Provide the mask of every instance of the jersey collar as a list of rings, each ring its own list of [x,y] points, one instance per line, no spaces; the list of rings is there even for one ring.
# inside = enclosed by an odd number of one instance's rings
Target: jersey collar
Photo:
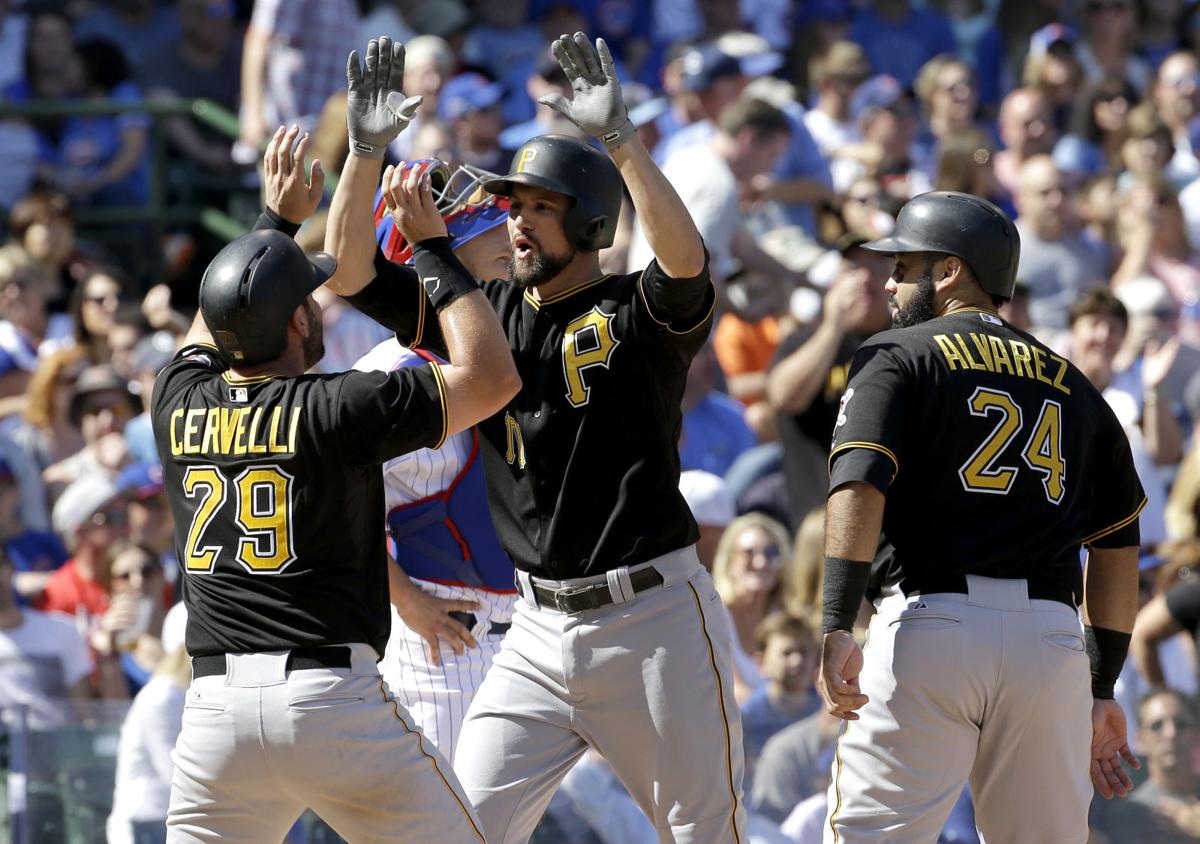
[[[611,277],[612,273],[607,273],[599,277],[545,298],[535,297],[535,290],[529,289],[524,290],[524,298],[527,303],[537,311],[543,306],[556,303],[564,300],[576,294],[599,284]]]

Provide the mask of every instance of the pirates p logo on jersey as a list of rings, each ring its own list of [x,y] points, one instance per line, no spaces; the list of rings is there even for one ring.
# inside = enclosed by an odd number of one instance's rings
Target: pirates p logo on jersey
[[[567,390],[567,399],[572,406],[578,408],[588,404],[591,389],[584,381],[583,370],[596,366],[607,368],[613,353],[620,342],[615,336],[612,330],[614,315],[603,312],[597,305],[591,310],[570,322],[565,328],[562,345],[563,367]]]

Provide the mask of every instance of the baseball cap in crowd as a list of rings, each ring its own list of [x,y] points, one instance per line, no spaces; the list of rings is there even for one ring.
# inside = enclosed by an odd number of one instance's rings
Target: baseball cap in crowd
[[[720,35],[715,42],[719,49],[737,59],[743,75],[753,78],[773,73],[783,67],[784,59],[781,53],[772,49],[770,43],[763,37],[754,33],[735,31]]]
[[[736,503],[724,480],[717,475],[700,470],[690,470],[681,472],[679,486],[680,491],[692,512],[697,524],[723,528],[729,524],[736,515]]]
[[[434,35],[446,39],[471,25],[472,17],[465,4],[459,0],[426,0],[415,4],[413,8],[405,8],[404,20],[418,33]]]
[[[176,347],[176,341],[174,336],[171,332],[163,330],[154,332],[138,341],[133,348],[131,355],[131,369],[134,374],[158,374],[173,357]]]
[[[468,114],[497,105],[504,96],[504,85],[489,80],[481,74],[473,72],[466,72],[453,77],[444,86],[438,98],[439,117],[446,121],[453,121]]]
[[[1055,48],[1073,53],[1079,40],[1079,36],[1075,29],[1065,24],[1053,22],[1035,31],[1030,38],[1029,57],[1041,57]]]
[[[73,425],[79,426],[87,400],[94,395],[110,391],[120,393],[128,402],[134,417],[142,412],[141,403],[130,387],[129,383],[110,365],[89,366],[81,373],[73,386],[69,404],[69,418]]]
[[[742,66],[738,59],[723,50],[716,43],[704,43],[689,50],[681,57],[681,72],[680,76],[682,89],[689,92],[700,92],[709,88],[720,79],[739,76],[743,74]]]
[[[102,474],[90,474],[82,477],[67,486],[60,495],[53,508],[51,518],[53,530],[69,545],[76,531],[90,518],[120,496],[120,489],[112,479]]]
[[[120,491],[135,500],[142,501],[161,494],[164,489],[163,474],[160,466],[144,462],[138,461],[127,465],[119,474],[117,480],[117,485]]]
[[[907,96],[907,91],[898,80],[889,75],[881,74],[871,78],[858,87],[851,99],[850,110],[854,122],[860,123],[868,119],[878,111],[891,108]]]

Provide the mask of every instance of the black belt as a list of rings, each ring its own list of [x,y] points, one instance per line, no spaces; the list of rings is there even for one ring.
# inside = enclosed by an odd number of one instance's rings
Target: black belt
[[[940,577],[933,580],[923,580],[919,585],[907,580],[900,580],[899,587],[906,597],[923,594],[948,593],[969,594],[965,573]],[[1057,584],[1027,581],[1028,598],[1035,600],[1048,600],[1057,601],[1077,610],[1076,592],[1071,588]]]
[[[477,622],[476,616],[472,613],[460,611],[448,612],[448,616],[462,624],[469,631],[473,630]],[[512,624],[505,622],[492,622],[487,632],[488,635],[492,635],[503,636],[509,629]]]
[[[325,668],[351,668],[351,650],[343,646],[322,647],[297,648],[290,651],[286,659],[285,671]],[[192,657],[192,671],[195,678],[208,676],[225,675],[227,668],[226,654],[215,654]]]
[[[555,589],[533,582],[534,599],[539,606],[554,608],[566,614],[572,614],[613,604],[615,600],[606,582]],[[662,574],[651,565],[630,573],[630,581],[635,594],[665,583]]]

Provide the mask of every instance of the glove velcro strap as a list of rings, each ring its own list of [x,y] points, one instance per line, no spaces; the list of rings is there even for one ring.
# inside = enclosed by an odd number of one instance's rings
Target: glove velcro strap
[[[1114,699],[1115,684],[1123,668],[1131,639],[1131,634],[1104,628],[1084,625],[1085,646],[1091,668],[1091,679],[1093,699]]]
[[[439,312],[458,298],[479,289],[478,284],[454,254],[448,237],[434,237],[419,242],[414,249],[414,263],[416,271],[434,309]]]
[[[627,117],[626,120],[617,128],[600,136],[600,139],[609,151],[613,151],[627,142],[636,134],[636,128]]]
[[[869,581],[871,563],[827,555],[824,559],[822,633],[829,633],[835,630],[852,630]]]
[[[386,145],[382,146],[372,145],[356,139],[351,136],[349,140],[349,148],[352,154],[365,158],[378,160],[383,159],[386,152]]]

